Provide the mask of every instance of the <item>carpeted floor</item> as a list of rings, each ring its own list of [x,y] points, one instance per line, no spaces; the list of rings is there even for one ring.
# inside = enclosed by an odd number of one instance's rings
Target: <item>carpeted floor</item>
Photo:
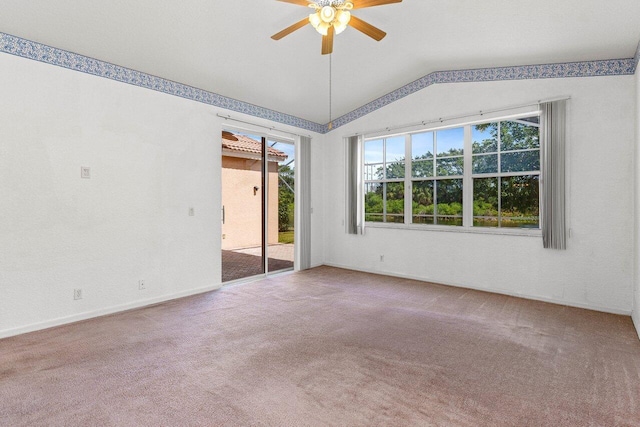
[[[640,424],[640,343],[629,318],[486,293],[331,268],[321,267],[131,311],[21,336],[0,340],[0,426],[70,425],[87,426],[113,425],[184,426],[318,425],[362,426],[381,425],[510,426],[631,426]]]

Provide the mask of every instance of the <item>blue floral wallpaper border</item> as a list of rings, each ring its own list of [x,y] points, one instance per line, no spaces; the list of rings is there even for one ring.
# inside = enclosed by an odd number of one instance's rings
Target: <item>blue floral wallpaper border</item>
[[[534,79],[629,75],[634,74],[640,60],[640,43],[634,58],[536,65],[433,72],[362,106],[334,120],[330,129],[328,124],[320,124],[193,87],[137,71],[0,32],[0,52],[6,53],[94,75],[153,90],[287,125],[322,134],[327,133],[407,96],[434,84],[445,83],[477,82]]]
[[[0,32],[0,51],[22,57],[114,80],[207,104],[233,111],[238,112],[307,130],[319,133],[325,133],[327,126],[234,99],[193,87],[123,67],[88,57],[38,43]]]
[[[429,86],[440,83],[482,82],[495,81],[579,77],[609,76],[630,75],[634,74],[637,64],[637,58],[550,64],[491,68],[451,71],[440,71],[429,74],[360,107],[338,118],[333,121],[333,130]]]

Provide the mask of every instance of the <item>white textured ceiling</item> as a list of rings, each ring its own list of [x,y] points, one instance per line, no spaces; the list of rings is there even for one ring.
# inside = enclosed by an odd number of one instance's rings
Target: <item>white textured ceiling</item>
[[[3,0],[0,9],[0,31],[193,86],[243,101],[320,123],[329,122],[329,57],[320,55],[321,37],[309,25],[276,42],[270,36],[304,17],[310,9],[273,0],[109,0]],[[539,0],[535,2],[519,0],[405,0],[401,3],[353,11],[355,15],[386,31],[388,36],[379,43],[351,28],[336,37],[334,48],[332,119],[433,71],[633,57],[640,38],[640,0]]]

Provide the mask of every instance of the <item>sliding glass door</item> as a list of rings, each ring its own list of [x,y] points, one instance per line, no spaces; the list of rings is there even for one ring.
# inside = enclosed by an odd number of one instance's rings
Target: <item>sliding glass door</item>
[[[294,265],[294,232],[295,182],[294,178],[295,166],[295,155],[294,144],[280,141],[268,141],[270,155],[269,168],[269,209],[268,220],[269,228],[268,233],[269,237],[267,250],[268,258],[268,271],[273,272],[283,270],[292,269]]]
[[[294,190],[293,172],[295,165],[293,144],[285,141],[270,140],[262,135],[231,131],[222,131],[222,281],[229,282],[293,268],[293,234]]]

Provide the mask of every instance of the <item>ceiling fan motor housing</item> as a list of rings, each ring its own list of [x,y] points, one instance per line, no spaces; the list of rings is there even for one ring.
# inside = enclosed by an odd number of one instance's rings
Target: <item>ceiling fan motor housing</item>
[[[381,40],[386,36],[385,32],[364,21],[363,20],[351,15],[351,10],[402,2],[402,0],[285,0],[277,0],[280,1],[309,7],[315,10],[308,17],[288,27],[272,36],[273,40],[279,40],[289,34],[303,27],[308,22],[319,33],[323,36],[322,43],[322,55],[333,53],[333,39],[334,35],[342,33],[348,26],[352,27],[377,41]]]

